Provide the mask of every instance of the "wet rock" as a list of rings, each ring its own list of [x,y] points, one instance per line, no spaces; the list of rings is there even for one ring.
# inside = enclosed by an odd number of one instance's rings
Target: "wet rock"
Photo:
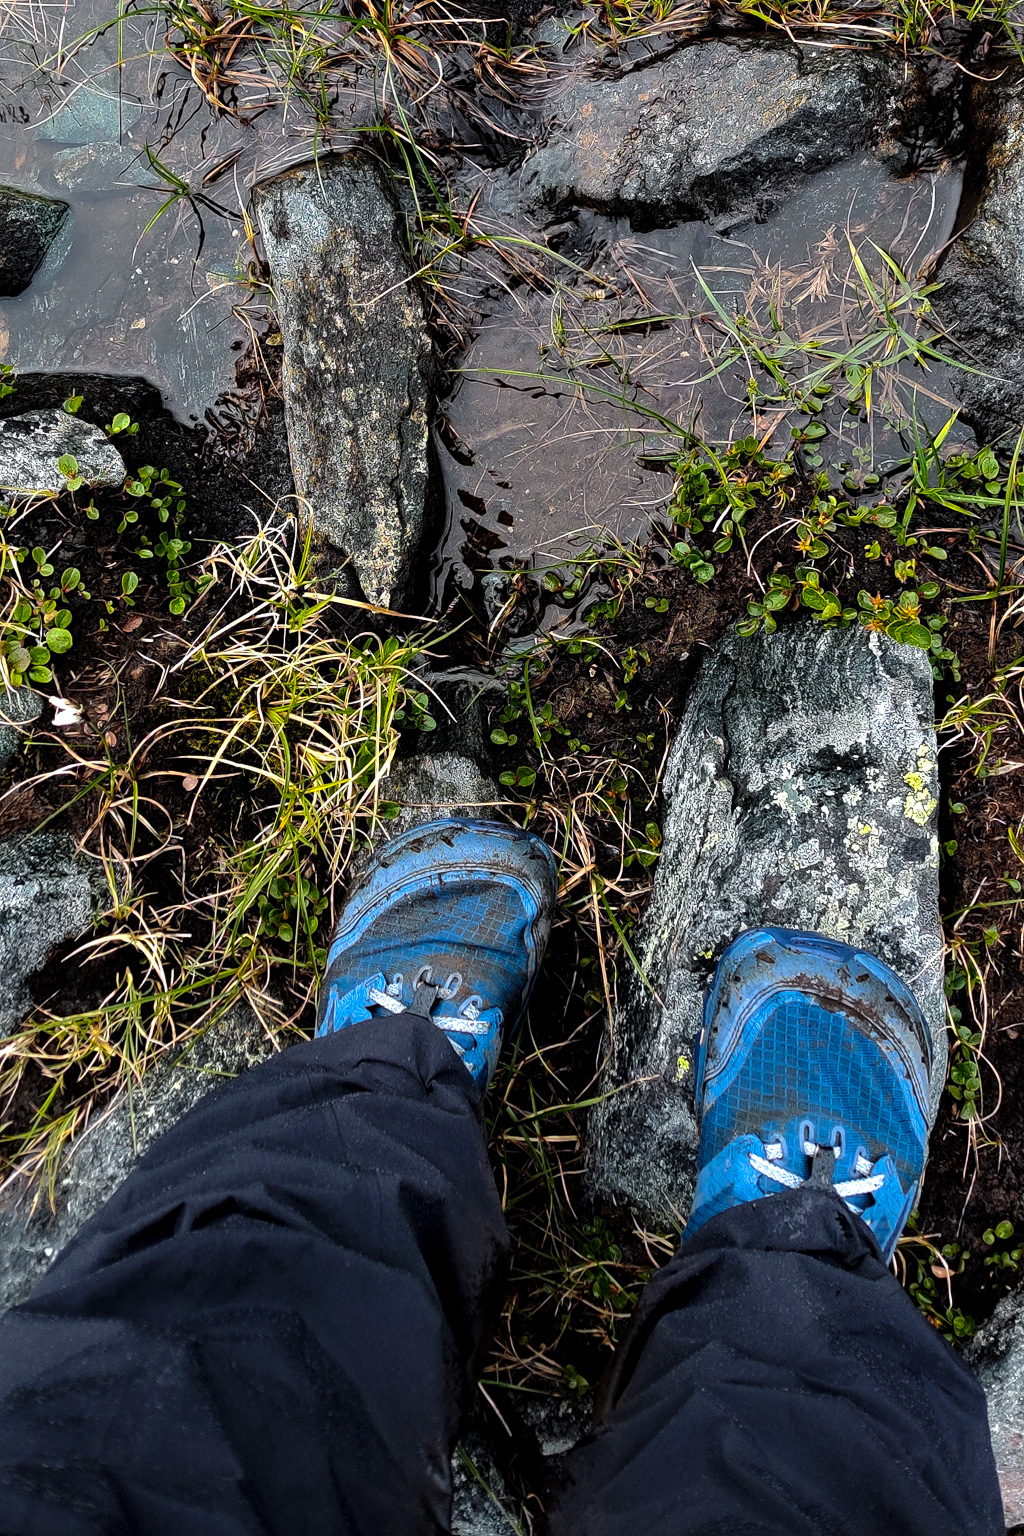
[[[452,1459],[453,1497],[451,1536],[517,1536],[523,1530],[514,1512],[515,1502],[499,1469],[486,1435],[475,1425],[471,1424],[465,1430]]]
[[[77,462],[79,474],[90,487],[121,487],[127,471],[118,450],[99,427],[57,409],[30,412],[0,420],[0,489],[54,495],[62,491],[67,483],[57,463],[62,456],[71,455]]]
[[[34,720],[41,714],[44,706],[44,699],[31,688],[8,689],[0,686],[0,770],[5,769],[18,750],[22,739],[22,732],[17,728]]]
[[[384,795],[402,807],[399,817],[390,825],[395,832],[444,816],[475,816],[487,819],[502,815],[494,804],[501,798],[499,790],[472,759],[453,753],[428,753],[396,763],[384,786]]]
[[[41,1189],[8,1186],[0,1212],[0,1312],[23,1299],[57,1254],[118,1187],[136,1162],[157,1138],[214,1087],[263,1060],[273,1049],[270,1037],[248,1005],[241,1003],[173,1060],[156,1067],[130,1095],[124,1093],[79,1136],[55,1183],[52,1204]]]
[[[962,400],[965,418],[982,441],[990,441],[1005,431],[1017,432],[1024,420],[1024,81],[1005,85],[988,81],[974,84],[973,121],[974,152],[979,159],[974,178],[982,187],[973,214],[951,247],[938,273],[943,286],[935,298],[936,309],[973,371],[953,374],[952,382]]]
[[[1016,1529],[1024,1524],[1024,1294],[1018,1293],[1003,1298],[992,1316],[964,1352],[986,1393],[993,1450],[1000,1481],[1007,1527]]]
[[[78,855],[73,839],[65,834],[38,833],[32,836],[0,842],[0,1036],[17,1027],[32,1005],[28,981],[44,964],[57,946],[82,934],[91,924],[94,903],[106,890],[96,865]]]
[[[531,205],[556,212],[580,205],[629,218],[640,231],[690,219],[710,220],[720,227],[765,217],[801,178],[868,147],[896,166],[906,159],[899,142],[900,124],[917,98],[902,63],[874,54],[712,41],[683,48],[659,62],[612,79],[582,75],[558,102],[546,143],[527,159],[521,177]]]
[[[32,194],[0,185],[0,297],[14,297],[25,290],[42,263],[69,211],[68,205],[62,201]]]
[[[633,944],[648,985],[630,973],[624,986],[606,1089],[642,1079],[590,1112],[589,1180],[593,1194],[633,1205],[648,1218],[682,1224],[689,1210],[694,1174],[693,1064],[705,987],[718,954],[740,931],[763,924],[819,931],[878,953],[913,987],[928,1019],[936,1050],[931,1092],[935,1108],[944,1078],[943,947],[938,915],[937,778],[932,673],[923,653],[860,629],[828,632],[806,623],[748,641],[732,634],[704,661],[663,776],[664,841],[651,900]]]
[[[349,557],[365,596],[375,603],[401,606],[409,591],[426,516],[428,394],[422,371],[430,349],[420,300],[410,281],[411,269],[384,170],[367,157],[352,153],[294,171],[256,189],[256,203],[285,341],[284,388],[290,450],[297,492],[307,503],[315,532]]]

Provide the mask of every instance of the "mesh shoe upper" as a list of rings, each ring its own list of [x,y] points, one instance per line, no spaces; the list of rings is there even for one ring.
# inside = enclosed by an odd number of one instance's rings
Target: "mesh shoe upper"
[[[905,985],[876,958],[817,935],[762,928],[741,936],[723,955],[707,998],[697,1073],[697,1106],[701,1121],[697,1187],[688,1234],[728,1206],[810,1181],[834,1189],[871,1227],[888,1257],[916,1200],[926,1154],[931,1037],[917,1003]]]
[[[421,826],[393,840],[377,853],[346,905],[333,938],[320,1003],[319,1035],[381,1013],[411,1010],[424,1013],[443,1030],[473,1076],[484,1085],[496,1066],[503,1023],[512,1026],[522,1013],[546,946],[557,886],[554,861],[546,845],[533,835],[502,823],[450,819]]]

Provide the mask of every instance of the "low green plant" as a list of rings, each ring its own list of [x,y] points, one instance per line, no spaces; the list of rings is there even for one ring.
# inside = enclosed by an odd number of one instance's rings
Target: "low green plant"
[[[48,582],[56,571],[47,553],[40,546],[30,550],[10,545],[0,539],[0,578],[7,577],[8,607],[0,622],[0,641],[4,670],[11,686],[18,687],[27,681],[42,684],[52,682],[51,657],[66,654],[73,646],[72,613],[66,602],[71,593],[88,600],[90,594],[82,588],[80,571],[73,567],[65,568],[56,583]]]
[[[1008,1220],[1001,1220],[993,1227],[985,1230],[982,1235],[982,1241],[990,1251],[983,1256],[984,1265],[992,1272],[1000,1271],[1016,1273],[1019,1268],[1024,1250],[1019,1243],[1011,1247],[1009,1245],[1014,1236],[1014,1224]]]
[[[191,541],[183,536],[186,502],[180,483],[172,479],[167,469],[156,470],[152,465],[142,465],[134,477],[126,481],[125,490],[128,495],[147,505],[161,527],[155,543],[144,532],[135,552],[141,559],[156,559],[163,562],[170,594],[169,611],[175,615],[183,614],[188,603],[204,589],[204,580],[188,578],[183,573],[183,561],[192,549]],[[117,530],[119,534],[138,521],[139,511],[131,507],[125,510]]]

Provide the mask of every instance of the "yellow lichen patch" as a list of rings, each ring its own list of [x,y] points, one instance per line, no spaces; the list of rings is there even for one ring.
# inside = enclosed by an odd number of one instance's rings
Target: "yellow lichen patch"
[[[918,748],[916,768],[911,770],[903,777],[909,791],[904,802],[904,815],[921,827],[925,826],[938,804],[937,799],[931,795],[928,788],[935,765],[926,746],[923,742]]]

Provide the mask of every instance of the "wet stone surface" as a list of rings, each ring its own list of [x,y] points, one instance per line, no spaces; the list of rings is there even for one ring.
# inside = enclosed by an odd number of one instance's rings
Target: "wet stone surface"
[[[80,858],[71,837],[63,833],[40,832],[28,837],[0,842],[0,1033],[9,1033],[19,1025],[31,1007],[30,978],[41,968],[59,945],[89,930],[94,908],[108,890],[96,863]]]
[[[61,457],[70,456],[76,460],[78,474],[88,487],[120,487],[125,480],[126,468],[119,452],[100,428],[59,409],[25,413],[0,420],[0,489],[55,495],[65,489],[66,479],[58,464]]]
[[[434,570],[434,597],[444,603],[458,586],[489,602],[490,568],[556,565],[609,538],[644,541],[667,511],[674,480],[666,461],[686,451],[685,422],[698,421],[701,436],[724,443],[751,431],[781,450],[801,422],[746,353],[728,334],[732,315],[791,374],[825,386],[816,459],[855,479],[868,461],[898,460],[906,451],[894,424],[915,417],[937,432],[956,409],[956,394],[946,366],[902,370],[875,399],[873,412],[846,409],[847,379],[837,360],[852,347],[868,348],[878,312],[859,287],[852,252],[865,259],[882,289],[881,248],[906,272],[923,272],[951,237],[960,197],[960,167],[952,151],[920,152],[921,137],[937,131],[923,78],[902,62],[874,53],[715,41],[688,45],[615,76],[569,72],[519,169],[468,172],[460,192],[502,230],[515,225],[565,258],[550,265],[551,286],[495,284],[467,261],[459,292],[473,295],[477,319],[436,434],[448,515]],[[752,372],[764,401],[751,409]],[[811,336],[820,352],[800,349]]]
[[[421,302],[413,286],[396,213],[380,168],[367,157],[349,155],[285,176],[258,189],[257,205],[285,341],[284,391],[290,450],[297,493],[306,503],[317,535],[349,560],[365,596],[373,603],[400,605],[407,596],[425,527],[427,472],[427,388],[423,374],[430,352]]]
[[[546,143],[527,159],[521,179],[529,204],[552,211],[583,205],[628,218],[639,232],[685,219],[713,221],[718,227],[764,218],[803,177],[823,169],[867,146],[877,150],[894,169],[908,158],[901,144],[901,125],[915,99],[915,84],[900,61],[870,54],[817,52],[790,47],[710,42],[685,47],[658,65],[634,70],[615,80],[583,78],[559,101]]]
[[[922,654],[861,631],[819,631],[806,624],[748,641],[732,634],[708,657],[698,675],[663,776],[664,842],[653,891],[634,944],[650,988],[629,975],[618,1013],[606,1090],[643,1078],[590,1112],[589,1183],[593,1194],[633,1206],[649,1219],[683,1223],[692,1197],[696,1133],[693,1111],[693,1066],[705,987],[717,955],[741,930],[766,924],[815,931],[876,952],[910,984],[925,1011],[934,1036],[933,1110],[944,1083],[946,1054],[943,997],[943,949],[938,910],[937,759],[930,665]]]
[[[16,296],[26,289],[43,261],[68,213],[68,205],[62,202],[0,186],[0,297]]]

